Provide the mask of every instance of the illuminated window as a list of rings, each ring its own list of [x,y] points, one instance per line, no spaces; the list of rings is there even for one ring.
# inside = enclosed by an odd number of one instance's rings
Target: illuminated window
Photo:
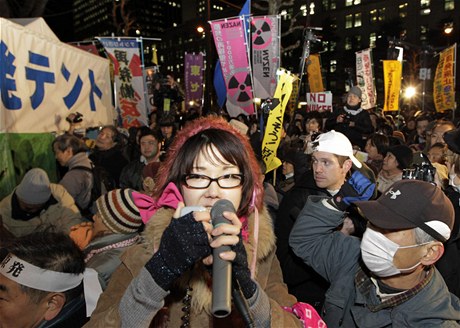
[[[420,0],[420,7],[423,8],[428,8],[430,5],[430,0]]]
[[[335,60],[331,60],[329,65],[329,69],[330,73],[332,73],[336,72],[337,66],[337,61]]]
[[[426,8],[421,10],[420,11],[420,15],[425,16],[425,15],[429,15],[431,12],[432,11],[428,8]]]
[[[323,10],[326,11],[330,9],[330,7],[329,0],[323,0],[322,3]]]
[[[370,23],[373,23],[377,21],[378,19],[378,14],[376,9],[374,9],[369,12],[369,19]]]
[[[352,48],[352,42],[350,38],[351,37],[347,37],[345,38],[345,42],[344,49],[347,50],[351,50]]]
[[[400,4],[398,9],[399,11],[399,16],[400,18],[404,18],[408,16],[407,15],[408,3],[402,3],[404,4]]]
[[[346,15],[345,20],[345,28],[352,28],[353,26],[353,16],[351,13],[350,15]]]
[[[371,33],[369,37],[369,46],[371,47],[375,47],[376,45],[376,33]]]
[[[444,0],[444,10],[447,11],[451,11],[455,9],[455,0]]]
[[[362,22],[361,17],[362,17],[361,13],[356,13],[354,19],[354,27],[358,27],[362,26]]]
[[[352,6],[353,4],[353,0],[346,0],[345,2],[345,6]]]
[[[335,0],[331,0],[330,3],[330,8],[331,10],[335,10],[336,8],[336,2]]]
[[[382,8],[378,9],[378,19],[379,21],[383,21],[385,20],[385,16],[386,8]]]

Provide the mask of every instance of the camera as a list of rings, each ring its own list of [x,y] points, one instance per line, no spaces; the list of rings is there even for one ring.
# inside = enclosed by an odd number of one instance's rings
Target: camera
[[[405,169],[403,170],[402,179],[422,180],[427,182],[434,183],[435,181],[436,168],[430,164],[425,164],[423,165],[414,165],[414,167],[409,169]]]
[[[348,114],[343,115],[343,123],[348,124],[351,120],[351,115],[347,113]]]
[[[66,117],[66,121],[72,124],[78,123],[82,122],[83,118],[83,114],[77,112],[75,113],[70,114]]]

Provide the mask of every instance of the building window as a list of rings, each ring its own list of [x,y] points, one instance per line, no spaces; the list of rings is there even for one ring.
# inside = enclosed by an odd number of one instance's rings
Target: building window
[[[356,13],[354,19],[354,27],[358,27],[362,26],[362,21],[361,17],[362,17],[361,13]]]
[[[377,10],[375,9],[374,9],[369,12],[369,19],[370,23],[373,23],[377,22],[378,18]]]
[[[400,18],[404,18],[408,16],[407,15],[408,3],[402,3],[404,4],[400,4],[398,9],[399,11],[399,16]]]
[[[333,16],[335,17],[331,17],[331,21],[330,26],[331,29],[336,30],[337,28],[337,17]]]
[[[352,48],[352,42],[350,37],[346,37],[345,39],[345,43],[344,48],[346,50],[351,50]]]
[[[350,6],[357,5],[361,3],[361,0],[346,0],[345,3],[346,6]]]
[[[378,11],[378,19],[379,21],[383,21],[385,20],[385,16],[386,8],[380,8]]]
[[[369,37],[369,47],[371,47],[371,48],[376,46],[376,33],[371,33]]]
[[[423,16],[429,15],[431,12],[432,11],[428,8],[424,8],[426,9],[421,9],[420,11],[420,15]]]
[[[428,8],[430,5],[430,0],[420,0],[420,7],[423,8]]]
[[[444,10],[447,11],[451,11],[455,9],[455,0],[444,0]]]
[[[323,0],[322,2],[322,6],[324,11],[328,11],[330,9],[329,0]]]
[[[346,29],[354,27],[353,26],[353,15],[351,14],[347,15],[346,14],[345,21],[345,27]]]
[[[337,61],[335,60],[331,60],[330,62],[329,69],[330,73],[332,73],[336,72],[337,66]]]
[[[329,49],[331,52],[332,52],[336,51],[337,45],[338,44],[334,41],[330,41],[329,44],[330,44]]]
[[[335,10],[336,8],[336,0],[331,0],[330,3],[330,8],[331,10]]]

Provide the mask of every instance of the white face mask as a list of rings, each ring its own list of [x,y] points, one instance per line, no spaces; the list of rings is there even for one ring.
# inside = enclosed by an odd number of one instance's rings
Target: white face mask
[[[427,243],[405,246],[401,246],[392,241],[379,232],[369,228],[367,228],[364,233],[361,243],[361,253],[364,263],[373,274],[379,277],[387,277],[403,273],[412,271],[421,263],[420,261],[408,268],[400,269],[395,267],[393,263],[394,256],[398,249],[413,248],[427,244]]]

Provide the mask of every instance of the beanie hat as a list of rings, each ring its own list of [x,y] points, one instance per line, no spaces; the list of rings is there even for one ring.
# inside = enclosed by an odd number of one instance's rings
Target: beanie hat
[[[47,202],[51,195],[50,182],[47,173],[43,169],[39,168],[33,168],[26,173],[23,178],[21,182],[17,187],[15,191],[17,197],[26,204],[35,205],[43,204]]]
[[[395,156],[398,162],[398,167],[402,170],[408,168],[412,165],[413,157],[413,153],[411,149],[408,146],[404,145],[396,145],[389,148],[388,151],[389,152]]]
[[[96,204],[97,210],[100,215],[103,222],[112,232],[116,233],[127,234],[136,232],[142,226],[142,220],[138,209],[133,200],[132,194],[133,190],[129,189],[117,189],[108,192],[97,199]]]
[[[354,86],[349,90],[347,95],[351,94],[356,95],[360,100],[362,96],[362,91],[361,91],[360,87],[356,86]]]

